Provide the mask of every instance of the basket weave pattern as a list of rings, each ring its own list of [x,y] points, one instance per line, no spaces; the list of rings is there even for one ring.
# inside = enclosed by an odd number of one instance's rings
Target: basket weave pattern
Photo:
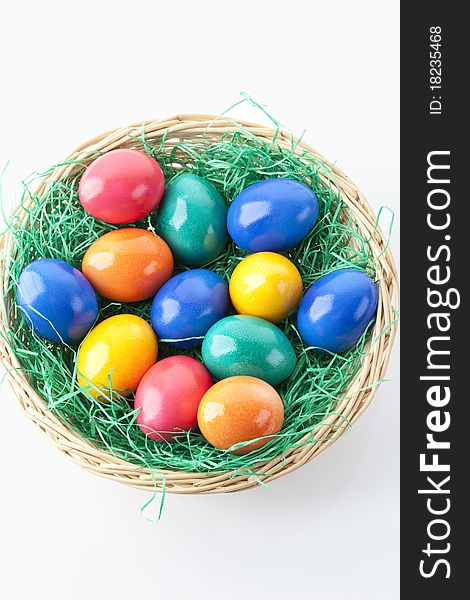
[[[371,250],[379,265],[379,303],[372,338],[390,326],[371,348],[368,342],[359,372],[339,403],[333,415],[315,430],[316,443],[299,446],[269,461],[251,467],[253,473],[263,474],[262,480],[267,483],[302,466],[335,441],[344,431],[344,419],[353,424],[370,404],[377,387],[368,387],[383,378],[387,367],[396,331],[394,308],[398,310],[399,296],[396,270],[392,256],[382,233],[376,226],[376,218],[362,193],[342,172],[305,143],[300,141],[297,151],[307,150],[331,168],[343,201],[357,223],[362,236],[370,240]],[[161,470],[155,473],[115,457],[96,447],[66,426],[54,415],[48,411],[46,402],[31,386],[14,353],[4,340],[3,334],[0,338],[0,359],[8,373],[8,379],[23,411],[51,440],[57,448],[79,465],[102,476],[146,490],[161,489],[164,480],[158,474],[165,475],[166,491],[174,493],[205,493],[228,492],[246,489],[258,485],[257,479],[250,474],[213,473],[209,474]],[[83,157],[83,152],[108,151],[122,147],[143,148],[137,140],[144,131],[146,140],[158,144],[165,134],[165,147],[169,150],[179,142],[201,139],[217,139],[238,129],[235,123],[220,119],[213,123],[215,117],[208,115],[179,115],[171,118],[140,123],[103,134],[77,148],[66,160],[71,162]],[[14,251],[12,235],[8,231],[0,240],[3,258],[0,254],[0,273],[3,291],[0,303],[0,333],[5,334],[5,326],[15,308],[12,297],[6,293],[7,287],[8,258]],[[67,164],[58,167],[40,182],[37,192],[40,196],[50,183],[77,174],[84,166]],[[276,133],[272,128],[240,121],[241,125],[260,138],[270,142]],[[280,132],[277,139],[278,144],[288,149],[293,145],[290,133]],[[22,208],[17,208],[17,214],[25,213]]]

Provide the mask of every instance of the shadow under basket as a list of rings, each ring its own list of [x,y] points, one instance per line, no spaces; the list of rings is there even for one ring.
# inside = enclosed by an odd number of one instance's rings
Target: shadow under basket
[[[0,359],[8,373],[7,377],[23,411],[48,437],[58,449],[83,468],[107,478],[149,491],[164,489],[172,493],[211,493],[239,491],[269,482],[301,467],[338,439],[349,425],[353,424],[369,405],[386,370],[396,332],[399,297],[396,268],[386,240],[377,224],[377,219],[361,192],[342,172],[302,141],[296,140],[287,132],[256,124],[207,115],[179,115],[171,118],[140,123],[108,132],[84,144],[40,179],[33,193],[39,198],[56,182],[79,177],[85,168],[98,154],[118,148],[129,147],[147,150],[149,143],[177,163],[178,153],[174,150],[183,144],[212,143],[238,135],[291,152],[302,160],[302,156],[314,157],[325,166],[320,175],[324,185],[341,197],[342,219],[352,219],[360,235],[366,239],[376,266],[379,296],[377,316],[365,344],[359,367],[346,389],[342,391],[333,411],[315,426],[315,439],[309,434],[285,451],[267,461],[258,462],[247,455],[247,473],[240,469],[223,472],[191,472],[144,467],[113,455],[79,434],[48,407],[47,401],[35,390],[19,356],[9,341],[10,326],[17,310],[9,265],[15,256],[15,238],[10,229],[0,238],[1,254],[0,273],[3,290],[0,306]],[[12,216],[26,224],[33,197],[25,197]]]

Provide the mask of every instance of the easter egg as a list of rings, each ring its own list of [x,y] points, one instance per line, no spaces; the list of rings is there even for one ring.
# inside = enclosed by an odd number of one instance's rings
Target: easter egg
[[[250,252],[275,251],[283,251],[301,242],[314,226],[318,217],[319,207],[316,195],[307,185],[291,179],[274,178],[257,182],[247,187],[234,199],[229,208],[227,218],[228,233],[238,246]]]
[[[302,291],[302,282],[300,274],[294,264],[282,255],[269,252],[262,252],[247,256],[238,264],[231,276],[229,288],[231,300],[236,311],[241,314],[246,314],[259,317],[272,322],[277,322],[286,318],[298,305],[301,299]]]
[[[183,356],[173,356],[161,360],[148,370],[142,379],[138,387],[135,398],[134,407],[140,410],[137,416],[137,422],[141,430],[149,437],[158,441],[165,440],[169,441],[179,433],[192,429],[197,423],[197,411],[201,399],[212,384],[211,378],[206,368],[194,358]]]
[[[184,173],[175,178],[167,187],[164,197],[157,213],[156,221],[157,231],[169,244],[178,263],[188,266],[201,266],[212,261],[223,251],[228,239],[226,224],[227,207],[224,198],[211,183],[194,174]]]
[[[201,401],[198,410],[198,422],[201,432],[208,442],[218,449],[227,450],[236,444],[262,437],[265,438],[232,450],[233,454],[245,454],[261,447],[267,443],[271,438],[263,436],[272,436],[281,430],[284,418],[284,408],[280,396],[272,386],[258,378],[246,376],[235,376],[220,381],[214,385],[206,392]]]
[[[63,342],[69,344],[77,343],[82,340],[92,326],[98,315],[98,305],[96,295],[91,284],[80,271],[64,261],[45,258],[33,262],[24,269],[19,278],[16,293],[18,306],[28,325],[40,336],[54,342]]]
[[[164,284],[157,294],[152,304],[151,317],[152,325],[159,337],[176,346],[186,348],[193,347],[201,344],[202,340],[197,338],[203,336],[214,323],[226,315],[230,305],[228,287],[227,283],[217,274],[209,270],[203,269],[196,269],[183,272],[177,275]],[[177,341],[185,338],[196,338],[183,341]]]
[[[236,315],[227,317],[215,323],[209,330],[204,339],[202,347],[202,356],[204,364],[215,377],[219,379],[240,375],[246,375],[260,378],[272,385],[277,385],[290,376],[296,364],[296,357],[294,349],[286,336],[278,327],[267,321],[259,318],[246,315]]]
[[[92,162],[86,169],[79,183],[79,199],[84,209],[94,217],[108,223],[119,224],[131,223],[146,217],[159,204],[164,192],[164,176],[160,166],[153,158],[143,152],[131,149],[116,149],[103,154]]]
[[[158,290],[172,275],[173,267],[173,257],[170,249],[163,239],[146,230],[137,228],[126,228],[115,230],[105,234],[96,240],[88,249],[83,259],[82,270],[97,292],[107,298],[121,302],[130,302],[141,301],[155,295]]]
[[[336,353],[340,353],[354,346],[366,329],[376,312],[378,301],[378,295],[376,286],[372,280],[366,273],[352,269],[344,269],[327,274],[316,281],[307,291],[300,305],[297,317],[297,326],[300,334],[305,344]]]
[[[128,314],[120,314],[104,320],[91,331],[79,348],[77,360],[77,380],[82,387],[91,386],[89,394],[102,401],[110,396],[110,383],[113,390],[124,396],[128,395],[135,391],[141,379],[146,372],[157,360],[158,348],[157,339],[151,326],[143,319],[137,316]]]

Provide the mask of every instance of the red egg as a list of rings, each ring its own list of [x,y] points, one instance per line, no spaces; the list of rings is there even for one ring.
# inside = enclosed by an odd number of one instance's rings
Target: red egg
[[[172,356],[158,362],[150,368],[141,380],[137,389],[135,399],[135,408],[140,410],[137,417],[137,422],[141,430],[152,439],[159,441],[165,440],[169,441],[182,430],[187,431],[194,427],[197,423],[197,413],[200,402],[205,393],[213,384],[209,373],[203,365],[195,359],[187,356]]]
[[[160,165],[152,158],[143,152],[131,149],[116,149],[102,155],[91,163],[84,172],[79,185],[79,199],[86,211],[96,218],[112,224],[125,224],[137,221],[145,217],[158,206],[163,195],[164,189],[164,176]]]

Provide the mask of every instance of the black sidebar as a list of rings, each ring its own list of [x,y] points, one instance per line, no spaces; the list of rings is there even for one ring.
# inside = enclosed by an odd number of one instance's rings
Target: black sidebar
[[[470,472],[470,383],[470,330],[465,286],[470,276],[470,157],[469,90],[470,30],[462,3],[430,1],[421,3],[401,3],[401,297],[401,570],[401,598],[450,599],[470,596],[466,581],[470,574],[467,545],[470,498],[468,479]]]

